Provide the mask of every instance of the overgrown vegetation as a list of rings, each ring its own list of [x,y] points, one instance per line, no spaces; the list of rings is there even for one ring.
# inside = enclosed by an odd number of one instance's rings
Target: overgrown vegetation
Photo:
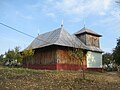
[[[104,70],[109,71],[113,71],[117,70],[117,64],[116,66],[114,59],[113,61],[113,57],[112,53],[104,53],[102,56],[102,61]]]
[[[120,36],[117,40],[117,44],[114,50],[113,51],[113,60],[115,60],[115,61],[119,66],[120,64]]]
[[[77,48],[78,49],[72,49],[74,50],[70,51],[70,57],[71,55],[74,59],[78,60],[80,65],[81,65],[82,69],[83,73],[82,71],[83,75],[83,79],[85,80],[85,75],[84,71],[85,73],[84,69],[85,71],[84,66],[84,61],[83,56],[84,58],[84,53],[81,49]]]
[[[84,81],[82,78],[82,73],[81,73],[78,71],[46,71],[28,69],[20,68],[16,68],[0,67],[0,80],[3,80],[0,83],[0,89],[3,90],[49,90],[47,89],[52,90],[86,90],[86,89],[91,90],[120,90],[120,73],[115,73],[106,72],[108,73],[90,72],[86,72],[86,78]]]
[[[33,59],[34,51],[31,49],[27,50],[22,51],[23,61],[24,59],[24,63],[25,65],[26,63],[28,68],[28,64],[29,60]]]
[[[113,57],[111,53],[104,53],[102,56],[103,63],[102,61],[103,65],[106,64],[108,66],[112,61],[113,63]]]
[[[17,66],[18,67],[22,66],[23,60],[30,60],[28,59],[32,58],[32,57],[34,53],[35,52],[31,49],[27,50],[22,50],[24,51],[20,52],[20,47],[15,47],[14,49],[10,50],[10,49],[6,52],[5,53],[5,54],[0,55],[0,61],[1,63],[0,64],[7,66],[8,66],[12,67],[10,66],[14,67]]]
[[[105,70],[107,70],[107,71],[114,71],[114,70],[117,70],[120,71],[120,37],[117,39],[117,44],[112,53],[105,53],[103,54],[102,59],[103,60],[103,66],[105,66],[104,68],[105,68]],[[106,65],[106,66],[105,65]]]

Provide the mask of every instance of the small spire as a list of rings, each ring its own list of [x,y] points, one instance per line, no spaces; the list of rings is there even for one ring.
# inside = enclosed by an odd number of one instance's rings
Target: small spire
[[[63,19],[61,23],[61,28],[63,28]]]
[[[39,28],[38,27],[38,37],[40,32]]]
[[[85,18],[84,20],[84,29],[85,27]]]

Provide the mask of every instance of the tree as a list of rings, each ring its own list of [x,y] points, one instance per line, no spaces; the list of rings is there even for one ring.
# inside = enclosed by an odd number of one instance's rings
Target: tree
[[[4,61],[9,63],[7,64],[11,66],[12,64],[13,66],[19,64],[17,63],[21,63],[23,57],[21,56],[20,52],[20,48],[19,47],[15,47],[15,48],[11,50],[9,48],[8,52],[5,53],[5,60],[7,61]]]
[[[4,55],[2,53],[0,56],[0,61],[2,61],[4,59]]]
[[[0,56],[0,63],[1,65],[4,61],[4,55],[2,53]]]
[[[5,59],[8,60],[8,58],[11,62],[14,58],[15,60],[15,55],[14,50],[8,50],[8,52],[5,52]]]
[[[113,63],[113,57],[111,53],[105,53],[102,55],[102,59],[103,65],[106,64],[108,66],[112,61]]]
[[[15,47],[14,51],[15,53],[15,58],[18,62],[22,63],[23,57],[20,52],[20,47]]]
[[[115,60],[116,64],[120,65],[120,36],[117,40],[117,44],[114,50],[113,51],[113,60]]]
[[[20,52],[20,47],[15,47],[15,48],[11,50],[9,49],[5,54],[5,65],[13,66],[17,66],[15,65],[20,66],[21,66],[21,63],[22,65],[24,58],[26,60],[30,60],[34,54],[34,51],[32,49],[26,50],[22,50],[24,51]],[[2,56],[1,55],[1,57],[2,57]],[[7,64],[6,65],[6,63],[7,63]]]
[[[29,50],[23,50],[23,52],[22,53],[24,58],[26,58],[34,55],[34,51],[31,49],[27,49]]]
[[[70,51],[70,56],[71,56],[80,62],[80,63],[82,67],[82,72],[83,70],[82,74],[83,72],[83,79],[85,80],[84,65],[84,61],[83,56],[84,58],[84,53],[81,49],[77,48],[78,49],[72,49],[74,50]]]
[[[34,54],[34,52],[31,48],[27,50],[26,49],[22,51],[23,60],[24,62],[23,63],[27,64],[27,68],[28,67],[28,63],[30,59],[31,61]]]

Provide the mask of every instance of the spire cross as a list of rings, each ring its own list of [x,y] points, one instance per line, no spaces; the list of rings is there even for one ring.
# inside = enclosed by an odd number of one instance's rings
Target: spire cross
[[[40,30],[38,26],[38,35],[39,37]]]
[[[85,27],[85,18],[84,20],[84,29]]]
[[[61,23],[61,28],[63,28],[63,19]]]

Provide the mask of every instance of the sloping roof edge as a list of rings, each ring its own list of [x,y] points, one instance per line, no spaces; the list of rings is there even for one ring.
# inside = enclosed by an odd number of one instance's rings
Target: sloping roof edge
[[[85,27],[82,28],[82,29],[75,33],[74,34],[76,35],[85,34],[88,33],[86,34],[90,34],[100,37],[102,37],[102,35],[98,34],[95,32]]]
[[[83,42],[79,41],[81,40],[79,39],[74,35],[69,34],[69,33],[62,28],[57,28],[59,29],[56,29],[52,31],[45,33],[44,33],[40,35],[35,39],[32,41],[32,42],[26,49],[32,48],[33,49],[41,48],[52,45],[58,45],[63,46],[76,48],[80,48],[88,51],[103,52],[100,48],[95,47],[91,46],[86,46]],[[43,39],[44,41],[41,41],[37,39]],[[47,42],[44,42],[45,40]]]

